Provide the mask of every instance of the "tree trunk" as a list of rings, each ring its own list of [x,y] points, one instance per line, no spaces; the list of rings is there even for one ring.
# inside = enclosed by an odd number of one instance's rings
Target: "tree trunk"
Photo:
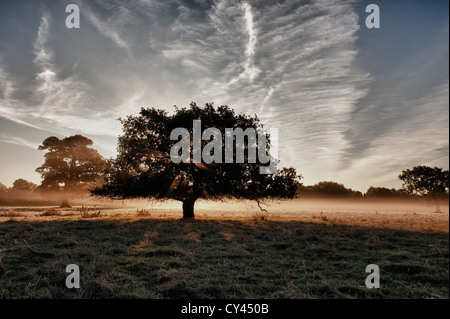
[[[62,200],[60,207],[61,208],[71,208],[71,206],[68,201],[68,198],[66,197],[65,196]]]
[[[439,213],[441,212],[440,207],[440,202],[438,198],[435,199],[436,203],[436,211],[434,212]]]
[[[194,213],[194,206],[196,199],[194,198],[187,198],[182,202],[183,212],[183,218],[195,218]]]

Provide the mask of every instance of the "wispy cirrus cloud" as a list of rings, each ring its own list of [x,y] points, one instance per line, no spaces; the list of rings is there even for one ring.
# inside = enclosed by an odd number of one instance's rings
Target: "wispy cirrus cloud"
[[[6,70],[2,65],[2,61],[0,56],[0,116],[7,118],[16,123],[20,125],[38,128],[38,125],[32,123],[32,121],[28,121],[25,115],[26,111],[23,104],[14,97],[14,94],[17,89],[17,84],[12,77]]]
[[[251,83],[260,72],[259,68],[255,67],[254,62],[254,57],[257,41],[257,33],[254,25],[252,8],[247,2],[243,2],[242,7],[244,12],[244,16],[246,32],[248,36],[248,40],[245,47],[245,52],[246,58],[243,64],[244,71],[240,74],[238,78],[231,81],[229,85],[234,82],[238,79],[243,78],[248,79]]]
[[[0,132],[0,142],[4,142],[10,144],[18,145],[20,146],[24,146],[30,148],[34,150],[37,149],[38,145],[20,137],[11,135],[11,134],[6,133],[2,132],[1,134]]]
[[[26,113],[37,119],[42,119],[66,128],[77,130],[84,126],[89,119],[83,111],[89,107],[91,90],[88,84],[81,79],[75,72],[67,75],[62,75],[61,68],[56,66],[54,62],[54,52],[49,46],[48,42],[51,35],[51,19],[48,13],[43,13],[34,46],[33,52],[35,56],[33,62],[38,71],[35,78],[36,87],[33,98],[38,103],[34,109]],[[96,126],[91,125],[87,127],[95,128]],[[83,129],[85,132],[90,130]]]
[[[14,85],[10,79],[9,76],[2,66],[2,61],[0,55],[0,96],[2,101],[8,101],[8,105],[10,100],[14,89]]]
[[[353,65],[357,50],[354,44],[359,26],[351,3],[313,1],[309,5],[287,0],[281,7],[268,4],[233,3],[218,0],[210,7],[189,7],[176,2],[166,4],[147,2],[140,3],[144,17],[152,16],[176,6],[178,12],[167,18],[171,21],[154,27],[142,35],[148,40],[138,44],[132,36],[125,41],[122,35],[127,34],[126,28],[141,27],[145,21],[130,6],[99,2],[109,14],[96,15],[94,5],[83,8],[87,19],[99,33],[127,52],[119,67],[120,74],[128,83],[123,89],[117,86],[119,80],[107,75],[106,63],[103,67],[111,88],[122,94],[106,113],[117,117],[159,99],[158,107],[169,107],[179,101],[214,101],[218,104],[227,104],[240,111],[258,114],[267,125],[279,128],[281,140],[281,159],[288,163],[311,167],[317,157],[323,160],[316,165],[335,165],[335,159],[347,145],[342,135],[355,101],[366,92],[364,85],[369,77]],[[83,105],[93,105],[87,80],[73,74],[63,79],[58,77],[58,69],[52,61],[54,53],[48,46],[50,18],[43,15],[35,45],[35,64],[38,68],[36,98],[42,101],[35,114],[66,127],[88,133],[105,132],[117,132],[117,125],[113,120],[101,122],[82,113]],[[151,48],[152,57],[138,58],[130,53],[140,46]],[[130,102],[136,103],[136,107],[126,107]],[[158,81],[164,78],[165,89]],[[125,69],[126,65],[132,65],[133,69]],[[126,86],[133,89],[126,93]]]
[[[73,30],[57,27],[60,8],[43,5],[40,20],[29,24],[29,37],[20,37],[21,48],[32,49],[28,74],[15,67],[20,59],[7,52],[15,40],[7,37],[0,45],[5,51],[0,60],[0,115],[22,126],[37,127],[61,136],[77,133],[88,135],[97,142],[99,148],[112,155],[121,128],[116,118],[138,113],[141,107],[157,107],[172,111],[172,105],[187,106],[191,100],[201,104],[214,101],[216,105],[227,104],[238,112],[257,114],[266,126],[279,128],[279,154],[283,165],[294,165],[309,185],[323,179],[345,182],[346,186],[363,190],[372,180],[387,183],[388,176],[409,163],[395,158],[426,162],[433,158],[448,159],[448,140],[437,130],[428,114],[434,114],[436,118],[448,118],[448,101],[443,98],[449,75],[443,71],[443,57],[448,60],[448,16],[443,28],[417,10],[415,18],[425,19],[423,30],[409,34],[413,22],[404,17],[401,25],[388,14],[400,15],[394,4],[384,3],[383,24],[381,30],[364,30],[365,11],[360,1],[316,0],[307,1],[287,0],[279,2],[214,0],[193,2],[144,0],[122,1],[121,0],[79,2],[82,18],[81,29]],[[425,46],[416,43],[416,37],[433,38],[434,34],[442,34]],[[390,149],[389,145],[409,149],[403,153]],[[439,123],[446,131],[449,124]],[[28,140],[18,132],[17,137]],[[390,161],[383,164],[382,157]]]
[[[229,5],[225,2],[218,1],[207,13],[207,23],[185,31],[186,39],[196,39],[199,35],[208,34],[204,41],[176,42],[166,49],[183,48],[178,55],[171,57],[181,64],[194,56],[209,72],[198,70],[198,84],[194,91],[199,100],[206,100],[210,97],[219,104],[227,104],[247,113],[257,113],[270,126],[279,128],[281,139],[281,158],[286,163],[293,163],[320,172],[324,164],[336,168],[336,158],[343,155],[347,142],[343,134],[355,104],[366,92],[370,77],[353,64],[359,51],[355,43],[359,27],[357,14],[353,11],[351,2],[344,3],[340,2],[326,3],[319,1],[302,4],[295,1],[287,1],[281,6],[262,5],[253,7],[248,3],[238,6]],[[251,67],[258,71],[247,77]],[[197,75],[194,69],[190,75]]]
[[[371,139],[371,144],[361,156],[353,158],[351,166],[341,171],[336,175],[337,179],[350,183],[349,177],[357,175],[363,180],[368,180],[374,186],[380,186],[393,184],[400,188],[401,182],[396,178],[401,172],[400,168],[404,169],[419,165],[444,166],[448,162],[449,146],[449,139],[448,134],[443,134],[443,130],[448,130],[449,117],[448,104],[449,88],[448,84],[443,84],[436,87],[427,95],[410,101],[407,114],[400,120],[377,138]]]
[[[124,15],[117,16],[117,15],[112,16],[111,18],[105,21],[100,19],[95,13],[91,11],[87,5],[84,11],[84,13],[88,21],[93,24],[98,31],[104,36],[109,39],[112,40],[115,45],[122,48],[126,51],[128,55],[131,55],[130,48],[129,44],[125,41],[114,26],[114,22],[122,22]],[[127,8],[123,7],[119,7],[123,9],[118,12],[122,13]],[[111,4],[107,7],[111,9]],[[127,17],[130,14],[126,14]]]
[[[12,75],[8,73],[0,66],[0,76],[3,80],[0,88],[3,93],[3,98],[0,107],[0,114],[19,124],[48,131],[50,125],[56,134],[68,130],[74,132],[78,131],[84,133],[102,135],[112,130],[117,131],[117,127],[108,118],[105,122],[103,118],[92,118],[93,113],[89,111],[92,104],[92,87],[76,73],[76,68],[72,68],[72,73],[63,75],[63,67],[59,67],[54,63],[55,55],[49,44],[51,35],[51,16],[45,12],[42,16],[33,46],[33,63],[37,71],[33,76],[33,80],[30,84],[33,89],[31,97],[24,101],[13,97],[17,88]]]

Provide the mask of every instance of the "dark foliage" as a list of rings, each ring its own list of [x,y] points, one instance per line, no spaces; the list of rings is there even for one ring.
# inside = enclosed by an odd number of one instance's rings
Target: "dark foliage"
[[[39,147],[39,150],[46,150],[45,159],[45,163],[35,170],[41,174],[43,180],[39,188],[40,191],[45,192],[61,193],[63,196],[62,206],[69,206],[67,197],[67,193],[87,191],[87,189],[98,183],[105,168],[106,162],[96,150],[90,147],[93,143],[93,141],[81,135],[74,135],[61,140],[53,136],[45,139]]]
[[[312,197],[333,198],[337,198],[362,197],[362,193],[358,191],[355,191],[350,188],[346,188],[343,184],[340,184],[336,182],[328,181],[321,181],[314,185],[309,186],[305,186],[301,185],[298,191],[300,197]]]
[[[132,198],[173,199],[183,202],[183,217],[194,217],[194,203],[198,198],[218,199],[229,197],[257,200],[265,198],[290,198],[294,196],[301,178],[292,167],[280,169],[273,175],[260,174],[259,169],[263,163],[247,163],[247,151],[244,163],[214,163],[208,164],[204,162],[198,163],[193,162],[176,164],[171,161],[170,151],[175,142],[169,138],[172,130],[180,127],[188,129],[192,138],[193,120],[201,119],[202,129],[217,128],[224,134],[225,128],[252,128],[256,130],[263,127],[258,118],[242,114],[237,114],[227,106],[214,107],[211,103],[202,108],[192,102],[189,108],[175,109],[175,113],[171,115],[164,111],[152,108],[142,108],[138,116],[129,116],[121,122],[123,126],[123,135],[119,137],[117,158],[109,162],[109,170],[106,176],[106,183],[101,187],[94,190],[92,194],[107,196],[117,199]],[[266,150],[270,149],[270,136],[267,136]],[[206,145],[209,141],[202,141],[202,146]],[[245,150],[248,150],[248,140],[245,144]],[[222,138],[222,149],[226,148]]]
[[[425,166],[416,166],[411,169],[404,170],[398,177],[404,182],[403,187],[409,194],[419,194],[417,195],[428,197],[436,201],[436,208],[437,212],[440,212],[439,200],[444,198],[448,199],[449,191],[449,170],[443,171],[442,168]]]

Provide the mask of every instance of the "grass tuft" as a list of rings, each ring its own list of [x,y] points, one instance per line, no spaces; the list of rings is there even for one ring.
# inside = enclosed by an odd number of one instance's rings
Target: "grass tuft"
[[[49,208],[51,209],[47,209],[41,213],[40,212],[40,216],[61,216],[63,215],[61,211],[57,209],[53,208]]]
[[[151,215],[151,214],[150,210],[146,209],[137,209],[135,215],[139,217],[150,217]]]

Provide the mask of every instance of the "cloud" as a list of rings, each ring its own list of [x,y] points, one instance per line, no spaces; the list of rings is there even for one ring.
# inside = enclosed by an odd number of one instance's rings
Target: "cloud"
[[[216,0],[191,2],[138,0],[125,2],[117,0],[99,1],[83,2],[81,13],[85,20],[80,29],[67,31],[56,27],[55,9],[48,7],[41,17],[37,28],[30,29],[32,67],[27,75],[11,73],[10,60],[0,58],[0,115],[18,123],[49,130],[56,135],[89,134],[104,150],[109,149],[113,152],[120,126],[116,118],[138,113],[141,107],[156,107],[172,111],[172,105],[187,106],[191,100],[201,104],[214,101],[216,105],[227,104],[238,112],[257,115],[267,127],[279,128],[279,154],[283,166],[292,165],[305,176],[305,183],[334,179],[354,188],[356,184],[362,185],[359,175],[385,181],[401,162],[391,160],[393,166],[380,165],[386,158],[390,139],[396,139],[392,144],[405,148],[408,142],[412,150],[395,156],[427,160],[433,156],[418,155],[423,136],[433,136],[433,141],[442,140],[427,114],[440,110],[436,118],[448,118],[448,111],[443,110],[442,79],[435,76],[445,52],[440,44],[400,58],[402,62],[390,72],[372,70],[360,57],[367,55],[367,47],[361,46],[359,1],[317,0],[306,1],[286,0],[281,2]],[[441,143],[430,143],[427,152],[438,158],[448,158],[448,138]],[[433,82],[434,94],[422,85],[426,82]],[[410,129],[411,122],[418,126],[419,136]],[[368,173],[373,164],[379,167],[372,175]],[[400,132],[407,132],[415,139],[403,137]],[[383,44],[382,37],[371,42]],[[417,92],[412,98],[410,91]],[[448,26],[444,35],[448,37]],[[448,83],[448,73],[444,79]]]
[[[347,169],[343,170],[336,175],[339,181],[357,184],[360,190],[365,190],[370,186],[378,186],[395,185],[400,188],[401,184],[397,179],[402,169],[410,168],[417,165],[425,165],[443,167],[448,167],[448,156],[449,146],[448,125],[449,121],[448,104],[449,87],[448,83],[437,86],[426,96],[410,101],[409,105],[410,111],[403,121],[399,121],[380,136],[371,141],[371,145],[363,156],[353,160],[351,166]]]
[[[33,50],[35,57],[35,63],[45,69],[52,67],[51,62],[53,56],[53,52],[49,51],[46,47],[49,36],[50,28],[50,17],[48,13],[44,13],[41,19],[40,24],[38,30],[37,37],[35,41]]]
[[[76,73],[62,76],[61,71],[53,62],[54,57],[54,53],[48,45],[48,40],[50,36],[50,25],[51,21],[48,14],[44,13],[42,17],[33,51],[35,56],[33,61],[38,71],[35,78],[36,88],[34,92],[34,100],[41,102],[29,113],[35,118],[39,118],[54,122],[67,128],[78,129],[85,124],[87,114],[81,111],[88,106],[90,89],[88,84],[82,81]]]
[[[148,70],[149,74],[140,73],[140,78],[133,79],[134,93],[143,92],[134,102],[166,108],[181,103],[185,105],[193,100],[199,103],[213,101],[217,104],[227,104],[239,111],[249,114],[257,113],[268,126],[278,128],[280,133],[281,160],[286,164],[309,168],[311,174],[323,171],[323,165],[332,170],[338,167],[337,158],[341,157],[349,146],[344,134],[356,102],[366,94],[370,76],[355,66],[355,59],[359,52],[357,46],[358,16],[354,11],[353,3],[314,1],[303,3],[289,1],[276,5],[269,3],[236,3],[218,0],[210,6],[189,6],[175,2],[165,3],[146,1],[138,2],[138,10],[148,18],[148,34],[141,31],[141,43],[135,43],[131,37],[127,39],[133,49],[146,44],[151,55],[138,60],[132,58],[132,63]],[[111,23],[110,30],[123,35],[125,22]],[[135,15],[134,24],[139,25],[145,21],[130,6],[128,11]],[[122,104],[134,95],[128,93]],[[125,69],[122,76],[126,77],[130,74]]]
[[[4,133],[0,133],[0,142],[2,142],[17,145],[26,147],[36,150],[38,146],[38,144],[36,144],[22,138],[15,136],[10,135],[12,134]]]
[[[17,83],[12,79],[11,75],[7,72],[2,64],[2,60],[0,56],[0,116],[7,118],[21,125],[30,126],[28,127],[38,128],[38,126],[34,124],[29,121],[25,120],[24,111],[24,106],[18,101],[14,98],[14,94],[17,89]]]
[[[253,60],[256,48],[257,38],[256,30],[254,25],[252,9],[250,5],[246,2],[241,3],[244,11],[245,25],[248,36],[248,41],[246,45],[245,52],[247,58],[244,63],[243,68],[244,66],[244,72],[240,76],[247,78],[252,82],[258,74],[260,70],[254,66]]]
[[[115,45],[122,48],[126,51],[128,55],[131,55],[130,48],[126,41],[125,41],[115,29],[110,21],[104,21],[100,19],[90,10],[87,5],[83,10],[83,14],[85,15],[89,22],[91,22],[102,35],[111,40],[112,40]],[[123,20],[115,16],[110,20],[120,22]],[[123,11],[126,8],[121,7]]]
[[[2,66],[2,60],[0,55],[0,95],[1,99],[5,101],[9,101],[11,98],[14,88],[14,83],[11,81],[9,76]]]
[[[50,125],[56,133],[70,133],[77,132],[102,135],[111,135],[118,131],[118,127],[114,124],[115,119],[103,118],[99,113],[91,109],[93,88],[76,73],[76,69],[72,68],[71,73],[62,75],[64,67],[57,67],[54,61],[55,54],[49,45],[51,34],[51,19],[49,13],[43,13],[33,47],[33,63],[37,71],[34,76],[32,96],[29,100],[19,100],[13,97],[17,86],[14,82],[11,75],[6,72],[0,64],[0,75],[1,83],[0,90],[3,94],[2,102],[0,106],[0,115],[20,124],[43,130],[48,130]]]
[[[311,173],[323,170],[324,165],[333,170],[336,158],[343,154],[347,142],[343,134],[351,114],[358,99],[366,94],[370,77],[353,64],[359,51],[356,45],[356,33],[359,28],[357,14],[353,11],[352,3],[312,1],[307,4],[300,4],[295,1],[287,1],[282,5],[264,5],[252,7],[248,5],[235,6],[219,1],[207,13],[210,26],[207,33],[206,44],[198,45],[196,40],[186,46],[179,44],[186,51],[177,58],[194,55],[214,73],[198,75],[199,100],[213,100],[220,104],[227,104],[239,110],[251,114],[256,112],[268,126],[277,127],[280,133],[280,155],[285,164],[295,164],[298,168],[308,167]],[[241,76],[248,73],[250,64],[259,71],[253,77]]]

